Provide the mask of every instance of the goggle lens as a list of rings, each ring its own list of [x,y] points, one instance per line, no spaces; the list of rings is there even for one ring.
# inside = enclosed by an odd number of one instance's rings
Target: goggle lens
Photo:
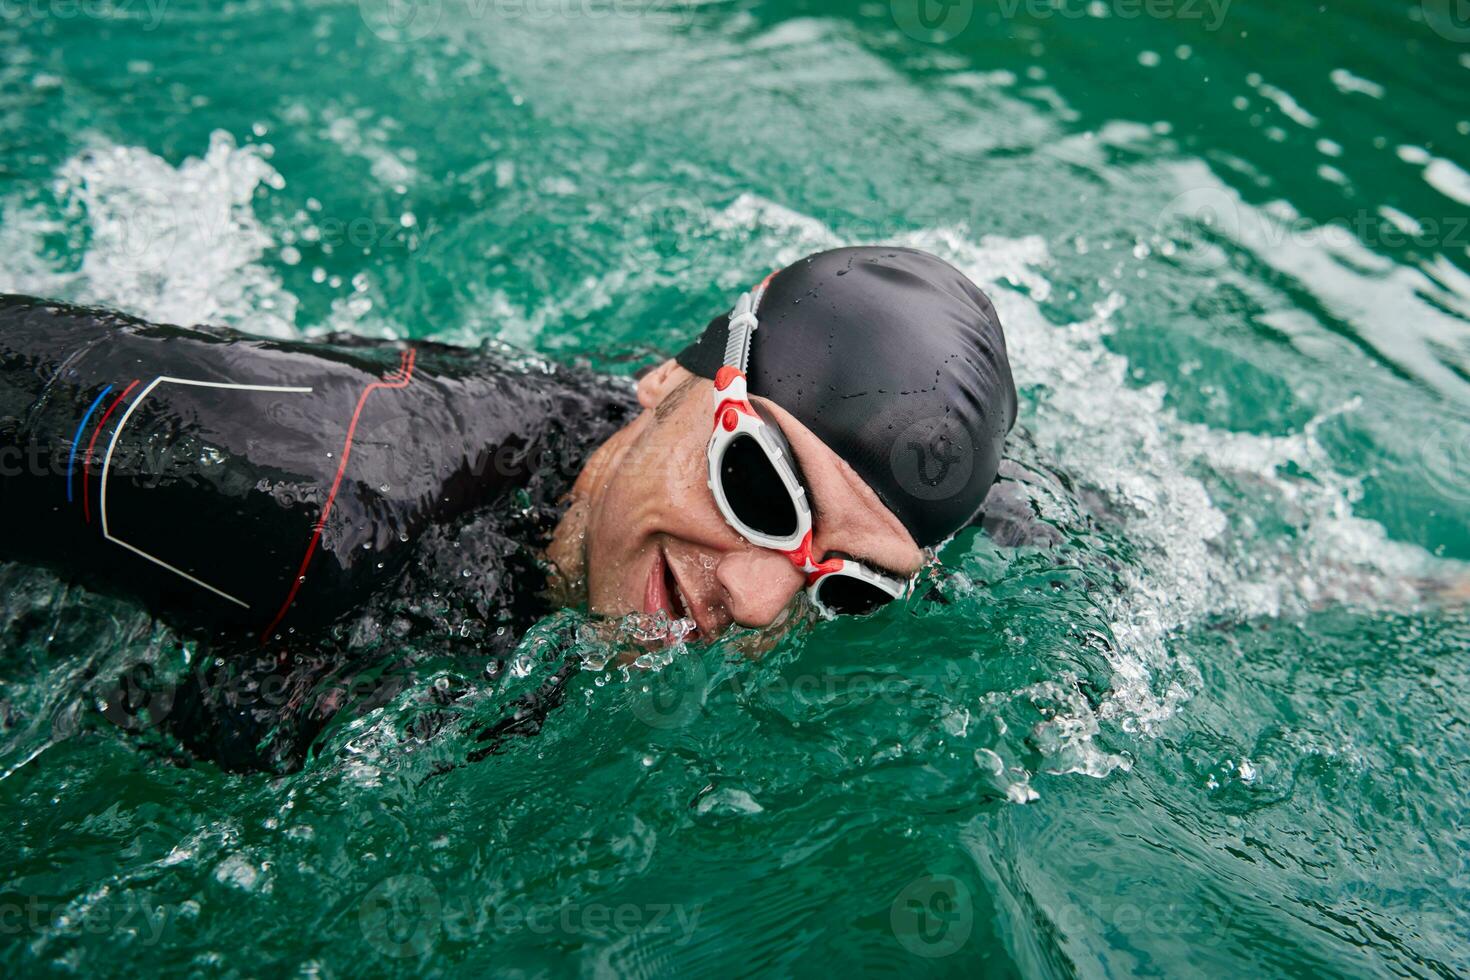
[[[834,613],[841,615],[864,615],[872,612],[891,601],[894,597],[888,592],[862,579],[849,575],[835,573],[826,576],[818,581],[815,590],[815,597],[818,602]]]
[[[754,437],[743,433],[736,436],[725,448],[719,467],[719,477],[723,494],[735,517],[749,529],[773,538],[787,538],[795,535],[798,525],[798,513],[790,494],[763,448]]]

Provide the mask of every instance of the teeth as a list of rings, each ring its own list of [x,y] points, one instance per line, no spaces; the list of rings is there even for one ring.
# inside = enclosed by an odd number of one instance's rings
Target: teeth
[[[678,585],[670,564],[665,557],[664,573],[664,583],[675,618],[682,618],[685,614],[683,606],[683,598],[679,590]]]
[[[686,598],[676,586],[673,593],[677,616],[679,618],[693,622],[690,605]]]

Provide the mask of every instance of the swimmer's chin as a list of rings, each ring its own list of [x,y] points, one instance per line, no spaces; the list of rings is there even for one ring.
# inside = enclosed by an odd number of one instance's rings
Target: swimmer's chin
[[[575,608],[585,606],[588,594],[587,581],[585,575],[570,575],[563,571],[562,567],[547,556],[542,555],[546,573],[546,584],[540,595],[548,604],[556,608]]]

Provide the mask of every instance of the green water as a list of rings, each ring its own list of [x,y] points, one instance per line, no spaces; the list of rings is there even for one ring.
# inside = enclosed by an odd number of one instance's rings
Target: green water
[[[0,4],[0,288],[110,305],[159,320],[220,322],[279,336],[340,330],[474,342],[485,337],[626,372],[678,347],[738,290],[807,250],[883,239],[936,250],[991,290],[1006,326],[1023,406],[1013,449],[1034,505],[1064,540],[1054,554],[1008,551],[969,533],[948,546],[942,596],[862,622],[819,624],[754,664],[725,649],[683,650],[660,672],[582,671],[539,735],[429,779],[570,654],[557,620],[526,639],[514,668],[492,681],[468,638],[424,639],[416,681],[390,705],[332,729],[305,770],[280,779],[181,765],[168,740],[107,700],[119,677],[143,664],[167,678],[203,655],[132,609],[23,568],[0,569],[0,962],[7,973],[374,976],[493,971],[513,976],[900,973],[906,975],[1455,975],[1470,972],[1470,616],[1470,26],[1449,2],[990,2],[483,0],[16,1]]]

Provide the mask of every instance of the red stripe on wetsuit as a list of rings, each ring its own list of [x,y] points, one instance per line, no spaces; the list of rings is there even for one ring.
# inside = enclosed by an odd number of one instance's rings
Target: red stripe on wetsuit
[[[304,555],[285,600],[273,619],[260,636],[260,643],[266,643],[288,612],[305,580],[306,573],[315,554],[349,462],[355,431],[368,398],[373,391],[380,389],[403,389],[412,379],[417,351],[410,349],[402,353],[399,368],[381,380],[368,385],[361,394],[347,429],[340,461],[333,483]]]

